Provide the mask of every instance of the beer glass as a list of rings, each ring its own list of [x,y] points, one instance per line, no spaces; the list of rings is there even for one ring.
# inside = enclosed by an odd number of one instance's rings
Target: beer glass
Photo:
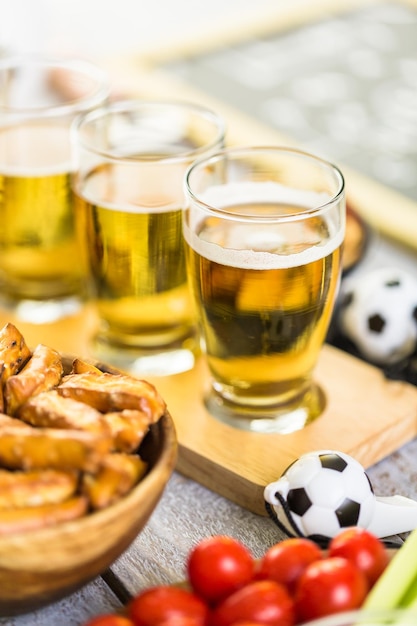
[[[311,378],[330,322],[341,275],[341,255],[345,229],[344,179],[338,168],[314,156],[297,150],[274,147],[231,148],[197,161],[187,172],[185,183],[188,205],[184,213],[184,234],[187,245],[188,268],[203,339],[203,348],[212,378],[211,388],[205,400],[209,412],[219,419],[239,428],[260,432],[291,432],[301,428],[319,416],[325,405],[325,394]]]
[[[96,304],[100,326],[92,342],[92,350],[96,356],[116,366],[141,375],[165,375],[185,371],[193,367],[195,356],[199,350],[194,313],[187,280],[182,225],[184,202],[183,179],[188,166],[198,157],[223,147],[224,124],[215,113],[192,103],[163,101],[159,102],[130,100],[119,102],[79,117],[74,124],[74,142],[78,163],[74,183],[77,223],[91,280],[91,294]]]
[[[0,59],[0,300],[4,306],[11,309],[21,318],[34,323],[49,322],[74,312],[79,308],[83,297],[84,279],[74,228],[73,205],[70,177],[73,169],[71,153],[70,127],[75,115],[104,103],[109,93],[107,77],[102,70],[87,61],[25,56],[16,56]]]

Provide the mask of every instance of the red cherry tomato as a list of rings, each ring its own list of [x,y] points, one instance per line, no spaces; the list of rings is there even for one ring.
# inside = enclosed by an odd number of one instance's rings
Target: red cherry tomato
[[[122,616],[118,616],[114,614],[104,614],[91,619],[83,625],[86,626],[134,626],[134,624],[131,620],[127,618]]]
[[[258,568],[256,575],[256,579],[270,579],[285,585],[292,594],[295,591],[296,583],[307,565],[315,561],[323,558],[323,554],[317,544],[310,540],[305,538],[291,538],[282,541],[269,548],[261,559]]]
[[[199,542],[189,554],[187,562],[188,579],[194,591],[208,602],[217,603],[230,594],[250,582],[253,578],[255,570],[255,559],[247,548],[240,542],[230,537],[224,536],[213,536]]]
[[[169,619],[180,618],[192,618],[201,624],[204,624],[208,616],[209,609],[203,600],[190,591],[179,587],[165,585],[150,588],[140,593],[132,599],[127,608],[128,617],[133,621],[135,626],[153,626]]]
[[[259,622],[257,622],[250,620],[246,620],[242,621],[238,620],[240,621],[234,623],[233,626],[261,626],[263,625]]]
[[[349,561],[341,557],[328,557],[308,565],[298,581],[295,597],[296,611],[299,619],[306,621],[334,613],[356,609],[362,605],[369,588],[368,582],[364,574]]]
[[[274,581],[261,580],[251,582],[226,598],[214,609],[211,623],[216,626],[229,626],[244,621],[254,622],[260,625],[275,626],[293,626],[295,622],[294,603],[285,587]]]
[[[344,530],[331,540],[329,544],[329,556],[342,556],[355,564],[358,568],[364,572],[371,586],[375,583],[384,570],[388,563],[389,559],[388,553],[382,541],[365,529],[353,527]]]
[[[178,615],[169,618],[161,622],[158,622],[158,626],[201,626],[201,621],[193,617],[185,616],[178,616]]]

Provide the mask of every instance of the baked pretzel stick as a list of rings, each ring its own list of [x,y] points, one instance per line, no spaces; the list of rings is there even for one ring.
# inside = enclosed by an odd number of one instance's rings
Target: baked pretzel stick
[[[40,343],[34,350],[31,357],[24,367],[17,374],[13,375],[6,381],[4,389],[4,394],[6,410],[9,415],[15,415],[20,407],[32,396],[51,389],[60,383],[63,373],[62,359],[58,352]]]
[[[0,411],[5,411],[5,404],[3,390],[4,385],[9,377],[17,373],[31,356],[31,352],[26,343],[23,336],[17,328],[12,323],[6,323],[0,330]]]
[[[33,507],[4,511],[0,511],[0,536],[32,531],[52,526],[64,522],[80,518],[85,515],[88,509],[88,500],[83,496],[77,496],[61,503],[46,504],[38,507]]]
[[[147,413],[141,411],[127,409],[117,412],[111,412],[103,414],[103,419],[108,425],[114,441],[114,450],[127,453],[133,452],[137,449],[148,431],[151,421]]]
[[[95,374],[99,375],[103,373],[101,370],[92,364],[85,361],[79,358],[75,358],[72,365],[72,369],[71,374],[79,374],[88,373]]]
[[[20,428],[4,426],[0,430],[0,466],[9,469],[21,469],[25,470],[46,468],[70,470],[83,470],[93,472],[97,470],[106,454],[110,452],[113,443],[110,436],[94,434],[90,432],[77,430],[67,430],[40,428]]]
[[[115,375],[104,372],[99,375],[88,373],[77,375],[69,375],[64,377],[61,383],[57,388],[58,393],[66,397],[71,397],[89,405],[104,413],[129,409],[133,409],[145,412],[154,423],[163,415],[166,408],[165,403],[153,385],[146,381],[140,380],[128,375]]]
[[[22,406],[18,412],[18,417],[26,423],[37,427],[81,430],[99,434],[110,435],[110,428],[99,411],[89,406],[70,397],[63,397],[54,390],[43,392],[31,398]]]
[[[13,426],[18,428],[22,428],[31,429],[32,427],[21,420],[17,418],[8,416],[8,415],[1,413],[0,414],[0,433],[3,426]]]
[[[113,503],[129,492],[133,487],[145,473],[147,469],[147,463],[142,460],[138,455],[130,455],[118,453],[114,453],[106,457],[97,473],[93,475],[87,473],[83,474],[81,488],[83,493],[87,495],[90,505],[94,509],[101,509],[106,507]]]
[[[0,330],[0,360],[4,366],[3,381],[7,379],[10,375],[17,373],[31,356],[31,352],[25,341],[23,336],[17,328],[12,323],[6,323]]]
[[[9,471],[4,469],[0,471],[0,514],[2,509],[23,508],[61,502],[68,499],[74,495],[77,489],[78,483],[78,472],[67,472],[56,470],[31,470],[26,472],[20,471]]]

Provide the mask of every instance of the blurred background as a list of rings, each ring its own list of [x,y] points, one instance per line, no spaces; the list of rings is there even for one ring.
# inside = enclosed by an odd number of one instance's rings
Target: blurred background
[[[417,0],[407,0],[127,0],[1,0],[0,47],[2,52],[33,52],[62,53],[85,57],[109,68],[117,89],[158,96],[194,99],[218,108],[224,115],[231,131],[243,143],[261,141],[295,143],[365,177],[383,187],[383,192],[354,178],[350,196],[373,225],[417,248],[416,236],[409,233],[417,214]],[[387,195],[386,188],[400,195]],[[391,215],[394,202],[397,214]],[[149,83],[147,73],[154,77]]]
[[[229,28],[258,20],[264,11],[288,4],[287,0],[99,0],[0,0],[1,18],[0,29],[2,46],[13,50],[76,51],[91,58],[151,49],[170,44],[177,44],[196,35],[222,31],[224,27]],[[290,0],[293,4],[301,6],[306,4],[305,0]]]

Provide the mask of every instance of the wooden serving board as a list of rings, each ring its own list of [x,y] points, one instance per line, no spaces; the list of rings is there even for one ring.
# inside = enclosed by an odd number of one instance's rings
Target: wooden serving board
[[[202,398],[209,384],[209,376],[204,360],[200,360],[192,371],[174,376],[161,378],[150,378],[166,401],[176,427],[179,446],[178,471],[255,513],[264,514],[263,490],[266,484],[277,479],[291,462],[307,451],[322,449],[337,449],[352,455],[367,468],[397,449],[417,434],[417,387],[405,382],[387,380],[381,371],[327,344],[322,351],[316,372],[316,380],[327,396],[327,406],[321,417],[302,430],[291,434],[258,434],[235,429],[216,420],[205,409]],[[28,324],[16,319],[6,311],[0,312],[0,325],[10,320],[20,329],[30,347],[42,342],[62,352],[91,358],[89,341],[97,321],[91,307],[85,307],[78,315],[53,323],[41,325]]]
[[[288,465],[305,452],[321,449],[334,449],[346,452],[368,467],[400,447],[417,434],[417,388],[407,383],[387,380],[380,370],[326,344],[323,350],[316,372],[316,380],[327,395],[327,406],[324,412],[315,422],[292,434],[259,434],[235,429],[214,419],[205,409],[202,398],[209,382],[209,375],[202,359],[193,371],[167,378],[152,379],[167,402],[176,426],[179,445],[178,470],[216,492],[256,513],[265,514],[263,490],[268,483],[277,480]]]

